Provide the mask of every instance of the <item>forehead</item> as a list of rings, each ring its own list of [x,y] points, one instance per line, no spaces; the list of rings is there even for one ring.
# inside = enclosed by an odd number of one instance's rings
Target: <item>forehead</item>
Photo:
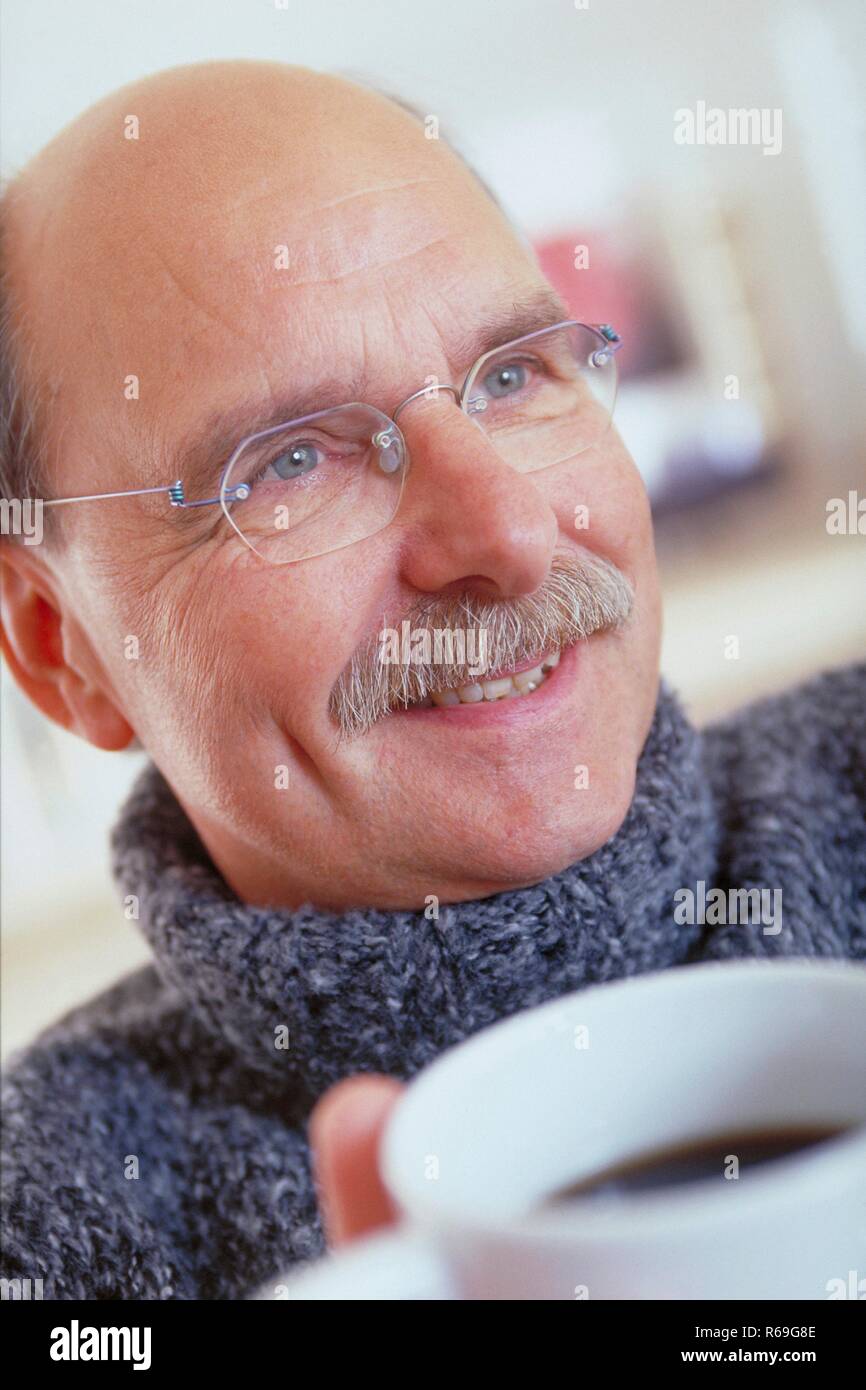
[[[272,424],[352,400],[365,400],[386,412],[430,377],[456,382],[476,355],[495,344],[560,316],[549,305],[554,296],[533,292],[533,271],[497,225],[422,217],[390,196],[355,215],[351,239],[332,225],[333,235],[277,249],[276,258],[286,265],[262,277],[237,308],[228,359],[221,347],[219,330],[196,331],[186,346],[203,365],[189,373],[200,385],[165,420],[161,433],[171,470],[194,470],[198,455],[206,469],[226,456],[239,437]]]
[[[325,160],[315,144],[225,169],[201,187],[194,167],[182,168],[143,199],[138,182],[125,202],[115,197],[95,220],[91,204],[76,211],[80,225],[65,244],[87,249],[65,276],[67,313],[58,317],[44,301],[41,316],[54,335],[53,356],[63,363],[64,437],[80,445],[74,452],[75,477],[62,479],[70,493],[101,486],[108,458],[120,485],[159,484],[172,452],[207,420],[240,404],[278,402],[289,391],[327,390],[333,404],[359,395],[386,410],[431,374],[447,380],[464,365],[459,359],[479,324],[506,310],[540,282],[540,276],[493,202],[461,162],[413,123],[383,148],[366,139]]]
[[[179,476],[189,493],[211,492],[238,443],[248,437],[340,404],[361,401],[379,405],[385,414],[394,416],[400,402],[384,383],[401,379],[408,386],[404,361],[397,363],[385,352],[382,362],[359,365],[347,358],[335,364],[331,376],[288,372],[284,383],[260,396],[245,392],[203,417],[189,432],[163,444],[154,454],[162,460],[165,478]],[[445,356],[457,368],[451,371],[452,385],[463,386],[464,369],[493,348],[538,331],[568,317],[564,304],[546,285],[510,302],[492,303],[491,311],[465,320],[473,326],[460,337],[455,337]],[[434,372],[424,377],[424,386],[429,385]],[[400,393],[411,398],[412,392]]]
[[[431,376],[456,381],[480,351],[541,324],[546,312],[536,293],[539,277],[492,205],[441,208],[441,190],[420,185],[359,197],[351,209],[344,203],[315,220],[315,230],[294,226],[283,242],[263,240],[268,249],[256,257],[249,237],[239,250],[204,244],[197,263],[173,270],[151,332],[138,340],[136,355],[154,389],[144,411],[122,421],[134,426],[126,447],[119,450],[142,485],[162,483],[182,474],[197,488],[201,470],[217,467],[239,437],[266,424],[350,400],[365,400],[386,412]],[[547,322],[563,316],[546,306]]]

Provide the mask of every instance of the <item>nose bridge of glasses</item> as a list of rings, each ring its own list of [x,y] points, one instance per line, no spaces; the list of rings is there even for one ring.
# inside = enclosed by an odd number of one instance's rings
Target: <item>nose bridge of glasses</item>
[[[412,402],[420,398],[431,400],[436,400],[440,392],[450,392],[459,405],[461,394],[459,388],[451,384],[433,382],[415,391],[405,398],[391,413],[391,419],[396,423],[401,412]]]
[[[457,386],[434,381],[414,392],[403,400],[392,413],[390,418],[398,433],[402,433],[401,428],[397,421],[400,414],[411,403],[422,398],[434,402],[442,392],[449,393],[463,414],[471,416],[485,408],[486,402],[481,398],[475,398],[468,401],[464,400],[464,392]],[[380,449],[387,449],[394,441],[394,429],[384,429],[375,436],[373,442]]]
[[[417,443],[427,435],[426,447],[441,450],[443,443],[442,426],[450,438],[454,428],[461,429],[460,421],[472,420],[472,425],[476,424],[474,417],[484,410],[487,403],[485,398],[476,396],[465,399],[465,390],[450,384],[435,383],[415,391],[397,406],[390,417],[391,427],[382,430],[374,436],[373,443],[380,451],[379,465],[385,472],[398,465],[390,463],[390,447],[395,441],[395,435],[400,437],[400,460],[408,466],[410,447],[408,439],[404,434],[405,425],[397,424],[397,417],[410,403],[423,398],[432,402],[437,400],[440,392],[449,393],[452,398],[452,404],[458,407],[459,415],[441,413],[436,417],[428,417],[428,421],[433,424],[433,434],[423,428],[423,412],[419,417],[420,432]],[[477,437],[479,441],[485,438],[485,448],[489,449],[492,442],[483,428]],[[483,415],[476,423],[483,426]]]

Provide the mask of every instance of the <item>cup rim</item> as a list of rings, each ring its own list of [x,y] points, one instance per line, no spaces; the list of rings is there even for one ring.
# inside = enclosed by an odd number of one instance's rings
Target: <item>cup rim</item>
[[[409,1176],[401,1163],[401,1147],[417,1113],[426,1105],[427,1094],[453,1068],[464,1065],[469,1048],[477,1069],[496,1051],[507,1061],[507,1049],[516,1047],[554,1015],[573,1009],[575,998],[609,997],[611,988],[636,995],[667,987],[676,992],[689,988],[695,974],[723,973],[735,989],[737,974],[785,981],[811,975],[818,984],[834,984],[866,999],[866,966],[847,960],[802,958],[700,962],[652,971],[613,982],[598,982],[502,1019],[446,1051],[417,1076],[399,1102],[382,1138],[381,1167],[386,1186],[407,1219],[434,1231],[550,1243],[571,1242],[579,1238],[627,1243],[662,1233],[668,1238],[731,1221],[731,1201],[709,1201],[700,1181],[628,1198],[628,1202],[554,1210],[539,1208],[500,1217],[476,1212],[470,1205],[436,1196],[430,1183]],[[733,1197],[738,1218],[746,1221],[754,1214],[767,1214],[774,1205],[792,1206],[803,1199],[804,1187],[818,1184],[822,1191],[838,1189],[839,1183],[858,1171],[866,1195],[866,1115],[863,1121],[812,1148],[774,1159],[772,1170],[754,1173]],[[796,1188],[777,1179],[781,1164],[787,1177],[799,1180]],[[859,1168],[855,1157],[862,1154]]]

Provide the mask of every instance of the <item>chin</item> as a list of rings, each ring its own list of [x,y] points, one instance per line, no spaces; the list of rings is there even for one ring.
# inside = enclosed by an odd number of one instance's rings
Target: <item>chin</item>
[[[459,894],[459,900],[481,895],[489,895],[538,883],[591,856],[614,836],[623,824],[634,795],[635,771],[633,767],[606,778],[603,786],[574,791],[574,798],[583,798],[579,807],[553,808],[546,802],[520,809],[506,825],[500,822],[492,835],[488,822],[485,836],[463,841],[452,862],[452,869],[463,860],[468,890]]]

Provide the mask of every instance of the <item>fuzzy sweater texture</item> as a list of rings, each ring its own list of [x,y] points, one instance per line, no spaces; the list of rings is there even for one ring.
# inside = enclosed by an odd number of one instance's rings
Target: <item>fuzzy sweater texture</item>
[[[133,895],[155,960],[52,1027],[12,1060],[4,1082],[2,1276],[42,1281],[45,1299],[234,1299],[324,1250],[305,1126],[313,1101],[338,1079],[363,1070],[410,1078],[444,1050],[500,1018],[589,984],[695,961],[751,956],[866,958],[866,668],[865,664],[830,673],[698,734],[664,685],[639,766],[634,800],[619,832],[595,854],[534,886],[440,909],[438,921],[410,911],[267,909],[246,906],[226,887],[160,772],[150,765],[138,779],[113,835],[114,868],[123,896]],[[767,935],[759,924],[681,925],[675,921],[675,892],[702,882],[709,888],[782,889],[782,931]]]

